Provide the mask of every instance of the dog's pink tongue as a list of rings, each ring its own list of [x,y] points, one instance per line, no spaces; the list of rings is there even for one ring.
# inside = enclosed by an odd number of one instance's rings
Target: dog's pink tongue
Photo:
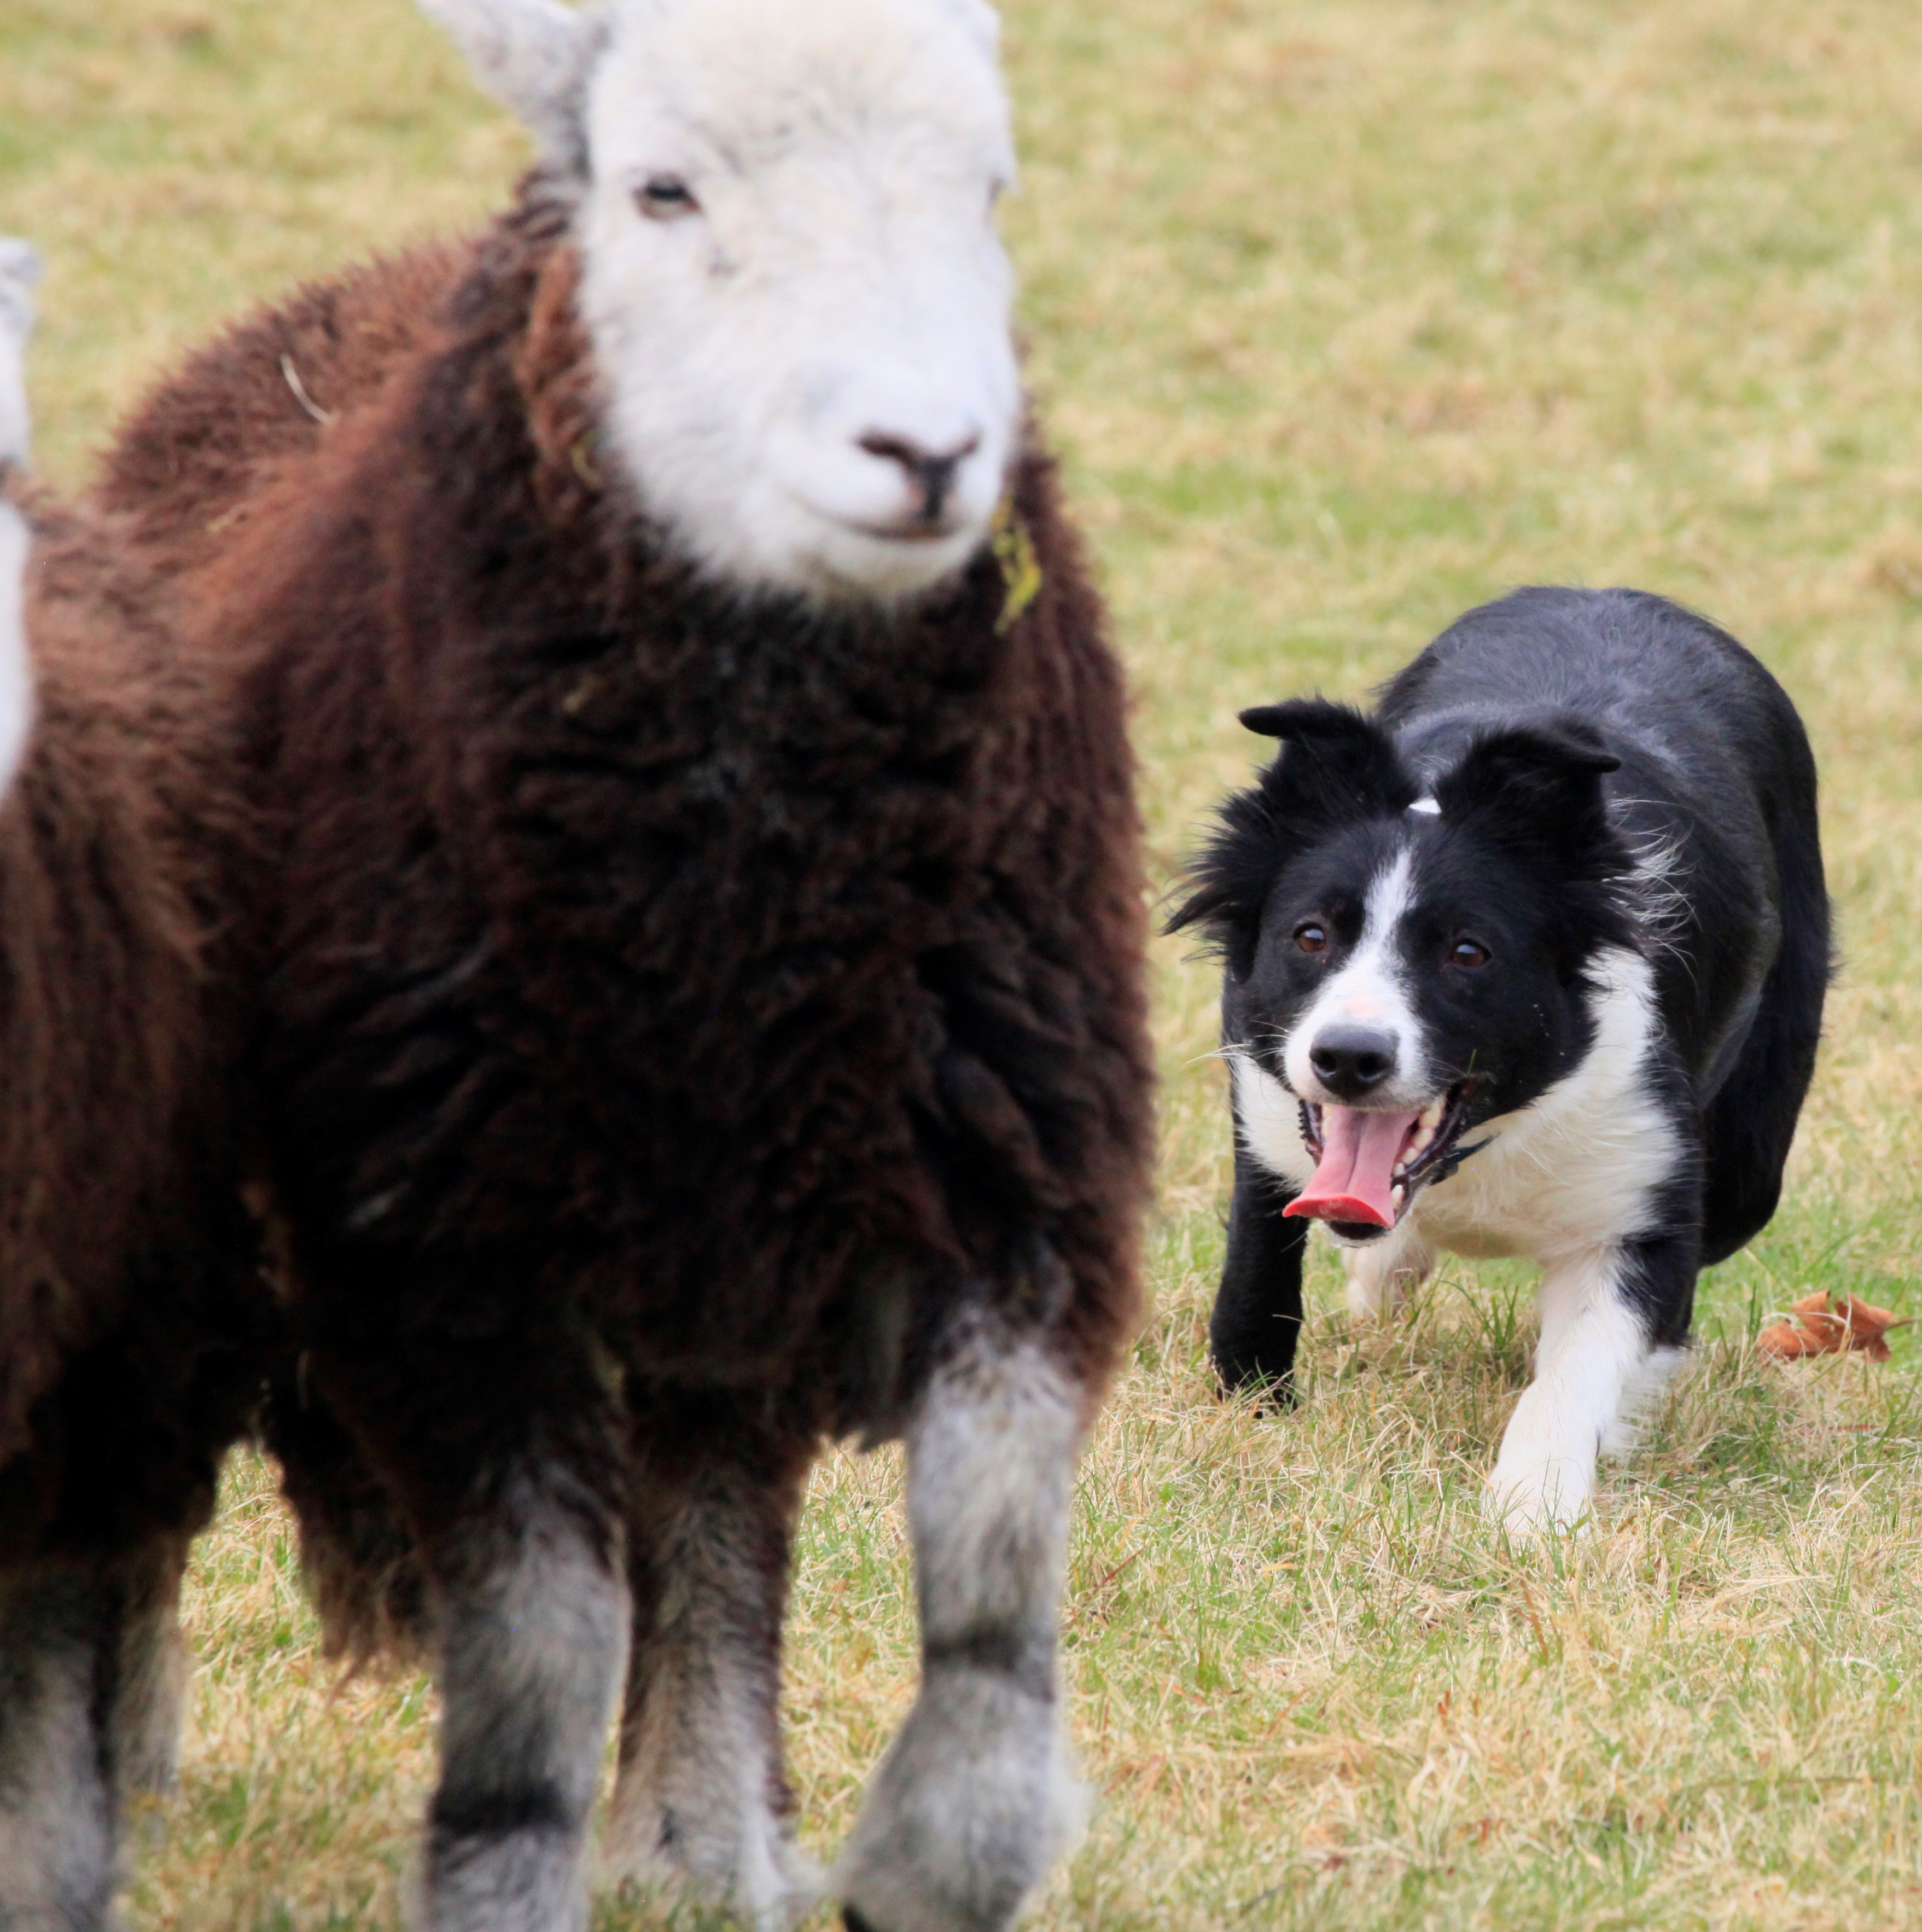
[[[1414,1112],[1389,1113],[1330,1106],[1323,1108],[1321,1123],[1324,1151],[1315,1172],[1300,1195],[1284,1211],[1285,1216],[1306,1216],[1390,1227],[1396,1220],[1390,1193],[1395,1163],[1418,1116]]]

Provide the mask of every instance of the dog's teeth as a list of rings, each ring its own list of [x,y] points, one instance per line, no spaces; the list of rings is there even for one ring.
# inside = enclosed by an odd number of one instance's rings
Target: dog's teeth
[[[1405,1198],[1405,1186],[1399,1184],[1391,1186],[1390,1195],[1391,1204],[1399,1210],[1402,1205]]]
[[[1445,1097],[1435,1099],[1423,1112],[1420,1117],[1420,1125],[1430,1137],[1438,1126],[1445,1108]]]

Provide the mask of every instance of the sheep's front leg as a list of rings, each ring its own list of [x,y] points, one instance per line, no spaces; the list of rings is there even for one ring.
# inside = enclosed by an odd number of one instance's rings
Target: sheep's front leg
[[[184,1668],[175,1615],[187,1539],[163,1533],[117,1558],[39,1562],[0,1574],[0,1928],[5,1932],[91,1932],[108,1924],[121,1801],[130,1791],[161,1791],[171,1782]]]
[[[1062,1738],[1056,1666],[1058,1610],[1081,1412],[1080,1392],[1044,1347],[982,1319],[970,1325],[934,1373],[908,1432],[908,1510],[916,1564],[923,1645],[922,1684],[916,1703],[883,1763],[835,1877],[853,1932],[1000,1932],[1073,1833],[1081,1802]]]
[[[1487,1488],[1490,1510],[1514,1530],[1569,1526],[1583,1516],[1591,1505],[1598,1455],[1622,1444],[1636,1405],[1653,1394],[1680,1358],[1678,1348],[1658,1346],[1657,1339],[1686,1321],[1696,1271],[1696,1249],[1690,1239],[1664,1237],[1614,1244],[1555,1261],[1546,1270],[1540,1292],[1542,1331],[1533,1380],[1517,1403]]]
[[[607,1862],[613,1875],[671,1892],[683,1889],[763,1932],[790,1925],[820,1894],[820,1876],[792,1842],[778,1725],[780,1646],[792,1534],[813,1439],[761,1425],[726,1400],[653,1401],[634,1395],[646,1418],[637,1431],[628,1529],[634,1623]]]
[[[116,1797],[109,1750],[99,1729],[100,1692],[111,1688],[119,1623],[119,1595],[111,1579],[91,1564],[42,1563],[0,1576],[0,1928],[16,1932],[93,1932],[104,1926],[114,1883]]]
[[[489,1485],[489,1508],[438,1542],[433,1552],[442,1642],[441,1780],[430,1811],[424,1918],[430,1932],[575,1932],[587,1922],[584,1868],[587,1826],[625,1655],[629,1609],[617,1537],[600,1520],[589,1498],[560,1471],[532,1468]]]

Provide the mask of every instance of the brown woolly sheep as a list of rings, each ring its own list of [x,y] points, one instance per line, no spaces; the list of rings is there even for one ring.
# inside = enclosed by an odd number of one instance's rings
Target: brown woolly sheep
[[[235,1193],[230,1090],[232,1016],[208,968],[209,917],[229,889],[217,874],[238,841],[208,803],[232,755],[210,728],[207,690],[173,656],[146,583],[101,532],[4,493],[4,472],[24,459],[25,404],[19,374],[32,257],[19,243],[0,250],[0,1927],[89,1932],[106,1922],[122,1801],[171,1778],[180,1672],[175,1612],[187,1542],[209,1515],[219,1457],[248,1421],[263,1374],[256,1263]]]
[[[1056,1625],[1075,1455],[1137,1312],[1136,1242],[1150,1146],[1142,892],[1121,680],[1048,457],[1021,430],[1004,265],[988,210],[1011,164],[989,14],[975,0],[655,0],[578,15],[542,0],[427,0],[542,136],[548,157],[514,210],[474,244],[361,272],[233,331],[159,392],[120,440],[103,494],[132,516],[245,700],[247,770],[268,849],[247,920],[265,991],[259,1058],[284,1287],[307,1366],[273,1424],[332,1630],[349,1646],[418,1635],[436,1663],[445,1712],[424,1873],[426,1922],[451,1932],[555,1932],[583,1922],[583,1854],[601,1739],[628,1660],[612,1840],[618,1870],[701,1894],[762,1927],[784,1924],[814,1890],[791,1834],[775,1708],[788,1551],[806,1469],[826,1437],[904,1438],[924,1643],[923,1688],[832,1880],[851,1925],[886,1932],[999,1932],[1060,1846],[1074,1808],[1057,1708]]]

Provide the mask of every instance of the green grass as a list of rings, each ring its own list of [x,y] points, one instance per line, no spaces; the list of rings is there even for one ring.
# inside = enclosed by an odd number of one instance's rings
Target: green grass
[[[1225,1142],[1208,968],[1159,945],[1164,1148],[1149,1324],[1085,1468],[1068,1629],[1075,1735],[1099,1798],[1087,1840],[1037,1907],[1048,1928],[1818,1928],[1922,1923],[1922,1396],[1911,1330],[1889,1364],[1770,1365],[1750,1345],[1763,1317],[1813,1286],[1915,1308],[1922,1144],[1922,980],[1909,965],[1922,867],[1922,16],[1906,0],[1016,0],[1007,21],[1026,180],[1009,212],[1036,382],[1104,565],[1132,676],[1158,881],[1165,884],[1201,812],[1258,754],[1232,721],[1238,706],[1312,688],[1359,696],[1468,603],[1531,579],[1639,584],[1703,607],[1762,652],[1804,708],[1825,772],[1826,835],[1848,964],[1781,1216],[1759,1243],[1705,1282],[1699,1357],[1635,1457],[1613,1472],[1588,1545],[1511,1549],[1480,1522],[1476,1493],[1528,1360],[1528,1281],[1515,1268],[1453,1267],[1395,1324],[1352,1325],[1325,1255],[1314,1270],[1302,1410],[1279,1423],[1211,1397],[1203,1323],[1220,1251]],[[496,206],[523,152],[403,1],[7,0],[0,11],[0,227],[32,233],[52,259],[34,378],[46,467],[63,482],[166,356],[254,296]],[[202,1666],[184,1790],[137,1859],[130,1917],[145,1929],[384,1928],[395,1923],[432,1749],[431,1700],[419,1683],[338,1684],[318,1655],[268,1474],[242,1461],[193,1574],[190,1611]],[[810,1841],[832,1846],[913,1685],[913,1638],[894,1460],[832,1456],[815,1482],[799,1568],[789,1673],[792,1751]],[[610,1902],[600,1932],[655,1922]]]

